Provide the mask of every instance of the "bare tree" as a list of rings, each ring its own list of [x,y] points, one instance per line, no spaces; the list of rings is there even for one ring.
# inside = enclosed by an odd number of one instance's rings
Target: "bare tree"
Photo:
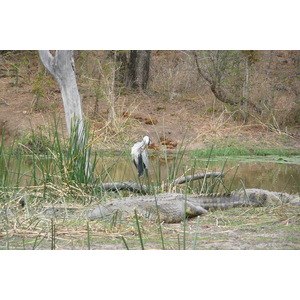
[[[245,122],[247,121],[247,117],[249,106],[260,113],[261,108],[249,100],[249,85],[250,68],[253,62],[257,61],[256,52],[252,50],[242,51],[224,51],[218,50],[216,51],[193,51],[195,61],[198,72],[198,74],[208,82],[212,92],[218,100],[226,104],[237,107],[242,112]]]
[[[229,94],[225,90],[223,86],[222,81],[224,80],[225,72],[228,66],[229,61],[226,51],[202,51],[200,59],[198,57],[199,54],[195,51],[193,52],[197,68],[199,75],[205,79],[209,84],[211,90],[217,99],[224,103],[232,105],[238,105],[240,102],[229,96]],[[204,53],[205,57],[203,57]]]

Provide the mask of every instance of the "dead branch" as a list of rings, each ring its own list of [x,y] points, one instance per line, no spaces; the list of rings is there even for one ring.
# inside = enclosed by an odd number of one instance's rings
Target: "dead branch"
[[[173,181],[173,184],[181,184],[186,182],[190,182],[195,180],[204,179],[202,178],[219,177],[224,177],[224,173],[220,172],[209,172],[207,173],[200,173],[192,175],[190,175],[178,178]]]
[[[133,182],[127,181],[129,182],[120,182],[104,183],[101,185],[104,190],[109,191],[113,191],[128,190],[134,192],[141,192],[148,191],[157,190],[161,187],[155,186],[151,186],[140,184],[142,183]],[[181,184],[186,182],[190,182],[194,180],[196,180],[213,177],[223,177],[225,173],[219,172],[209,172],[205,173],[200,173],[183,177],[178,178],[174,180],[171,184],[172,185]]]

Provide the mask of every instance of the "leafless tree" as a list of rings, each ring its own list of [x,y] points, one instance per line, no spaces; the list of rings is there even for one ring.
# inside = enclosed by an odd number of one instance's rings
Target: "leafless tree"
[[[250,106],[257,111],[261,111],[259,107],[249,100],[249,82],[250,66],[256,59],[255,52],[251,50],[245,51],[227,51],[218,50],[214,51],[193,51],[193,54],[198,72],[201,77],[206,80],[209,85],[212,92],[218,100],[226,104],[236,107],[243,112],[245,122],[247,119],[247,113],[249,106]]]
[[[206,80],[209,84],[211,90],[217,99],[224,103],[232,105],[238,105],[239,101],[229,96],[228,92],[226,92],[224,88],[223,81],[229,66],[229,59],[227,51],[200,51],[202,52],[193,51],[193,53],[199,75]]]

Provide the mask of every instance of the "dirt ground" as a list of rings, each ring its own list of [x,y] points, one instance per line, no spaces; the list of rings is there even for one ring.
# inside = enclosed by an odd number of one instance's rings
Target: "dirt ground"
[[[140,140],[143,135],[149,135],[154,143],[158,143],[160,137],[165,135],[170,141],[179,143],[184,140],[187,145],[187,150],[207,148],[216,140],[221,140],[229,147],[232,143],[247,144],[264,148],[300,148],[300,128],[296,127],[285,132],[271,132],[267,125],[252,121],[245,125],[240,122],[235,114],[227,111],[216,103],[215,107],[219,108],[212,112],[211,103],[215,101],[209,92],[204,100],[196,97],[181,96],[170,99],[159,96],[154,93],[121,95],[116,98],[115,110],[117,114],[116,123],[113,127],[108,121],[108,105],[105,101],[100,99],[98,112],[95,116],[95,103],[96,99],[93,92],[85,84],[78,82],[79,88],[82,99],[84,113],[89,120],[98,137],[97,148],[120,148],[125,143]],[[19,72],[18,77],[12,71],[8,77],[6,69],[1,69],[0,75],[0,128],[6,127],[6,140],[11,141],[15,135],[21,136],[33,129],[43,128],[49,126],[53,120],[53,111],[62,122],[62,130],[65,130],[64,112],[59,87],[50,75],[43,77],[43,84],[37,78],[37,70],[42,67],[37,59],[33,60],[27,65],[27,69]],[[42,96],[37,100],[37,90],[42,85]],[[6,68],[11,70],[11,66],[7,65]],[[5,63],[1,62],[2,68]]]

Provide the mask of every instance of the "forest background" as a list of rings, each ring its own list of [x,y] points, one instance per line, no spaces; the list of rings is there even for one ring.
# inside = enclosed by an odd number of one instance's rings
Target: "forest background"
[[[300,124],[300,51],[261,50],[207,51],[175,51],[159,50],[145,51],[123,50],[81,51],[74,51],[77,81],[85,117],[91,125],[96,137],[95,149],[123,149],[147,134],[152,137],[153,149],[170,148],[184,140],[189,150],[209,148],[213,145],[220,148],[246,149],[251,152],[257,149],[282,149],[299,150]],[[52,122],[54,113],[62,122],[65,131],[64,111],[59,88],[55,80],[46,70],[41,62],[37,51],[12,51],[0,50],[0,130],[5,129],[5,139],[8,144],[16,136],[32,148],[31,129],[41,132],[41,137]]]

